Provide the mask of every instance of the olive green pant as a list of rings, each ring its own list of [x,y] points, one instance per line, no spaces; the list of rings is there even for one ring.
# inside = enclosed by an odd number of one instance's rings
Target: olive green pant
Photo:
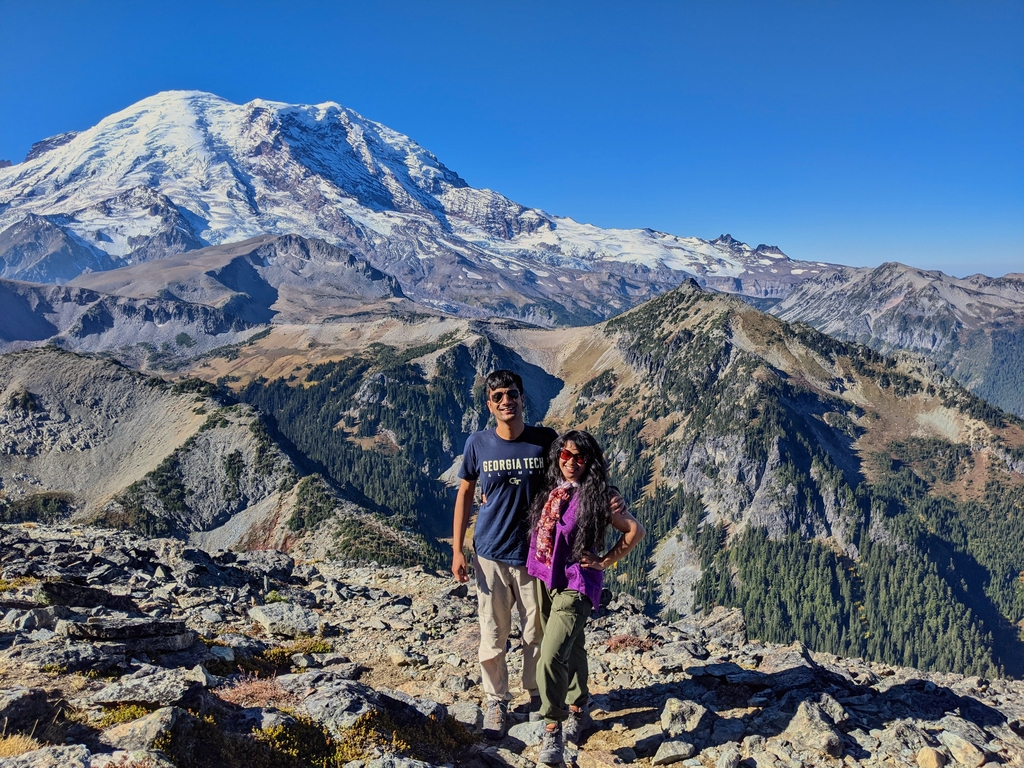
[[[569,716],[568,704],[583,706],[588,700],[588,668],[584,629],[593,607],[589,598],[577,591],[568,589],[550,590],[537,579],[543,631],[537,674],[537,681],[542,703],[540,711],[546,722],[561,722]]]

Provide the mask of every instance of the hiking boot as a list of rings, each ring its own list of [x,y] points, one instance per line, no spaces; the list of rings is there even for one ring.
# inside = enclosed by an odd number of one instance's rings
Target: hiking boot
[[[528,706],[528,720],[531,722],[536,722],[542,720],[541,708],[542,704],[540,696],[531,696]]]
[[[497,699],[493,699],[486,702],[483,725],[483,733],[486,738],[497,740],[505,736],[507,727],[506,706],[505,702]]]
[[[571,708],[568,717],[563,723],[563,737],[565,742],[578,746],[585,733],[591,729],[592,725],[592,720],[589,710],[589,701],[576,711]]]
[[[538,763],[549,765],[557,765],[562,762],[564,753],[561,724],[556,724],[554,730],[545,729],[543,733],[538,756]]]

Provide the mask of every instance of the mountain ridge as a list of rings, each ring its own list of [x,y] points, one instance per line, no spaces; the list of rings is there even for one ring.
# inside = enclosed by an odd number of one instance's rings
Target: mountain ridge
[[[978,274],[959,279],[934,270],[923,270],[891,261],[876,268],[842,268],[808,280],[768,312],[788,321],[803,321],[834,337],[864,343],[885,353],[900,349],[924,354],[937,363],[940,368],[980,396],[1009,411],[1024,415],[1024,284],[1024,275],[1011,273],[997,279]]]

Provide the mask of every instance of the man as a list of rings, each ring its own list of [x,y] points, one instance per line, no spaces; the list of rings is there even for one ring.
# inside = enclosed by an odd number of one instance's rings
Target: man
[[[460,485],[454,511],[452,573],[459,582],[468,582],[468,571],[463,549],[477,482],[481,485],[482,499],[474,535],[474,565],[477,583],[480,638],[479,655],[483,688],[486,694],[484,735],[499,739],[505,734],[509,694],[506,646],[511,627],[512,603],[517,606],[522,626],[523,660],[522,686],[531,696],[531,714],[539,710],[540,698],[535,675],[541,639],[540,610],[534,582],[525,569],[528,547],[527,519],[531,501],[543,482],[547,452],[557,435],[553,429],[526,425],[523,412],[525,396],[522,378],[509,370],[498,370],[488,375],[485,384],[487,406],[496,421],[496,427],[471,434],[465,446]]]

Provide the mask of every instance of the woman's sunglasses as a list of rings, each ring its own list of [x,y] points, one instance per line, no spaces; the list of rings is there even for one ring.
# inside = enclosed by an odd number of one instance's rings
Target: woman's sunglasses
[[[566,449],[562,449],[559,454],[560,460],[567,463],[571,461],[577,464],[581,464],[585,465],[589,459],[581,454],[573,453]]]

